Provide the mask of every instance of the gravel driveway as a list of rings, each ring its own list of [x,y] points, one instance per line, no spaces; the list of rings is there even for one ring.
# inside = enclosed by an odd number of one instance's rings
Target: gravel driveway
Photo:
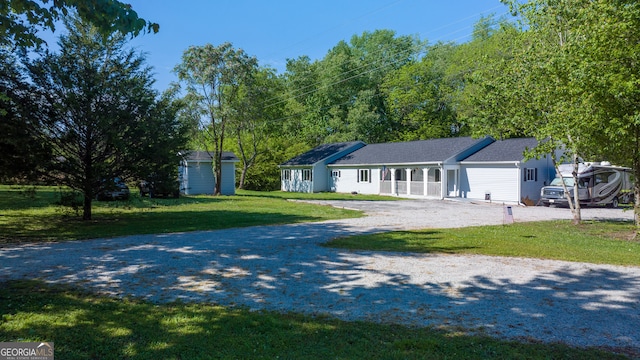
[[[469,202],[409,200],[396,202],[319,202],[330,205],[365,210],[369,216],[363,218],[294,225],[257,227],[203,232],[150,235],[0,248],[0,279],[36,278],[51,282],[79,283],[95,290],[117,296],[135,296],[157,302],[180,300],[246,306],[251,308],[332,315],[347,320],[364,320],[456,329],[505,338],[521,338],[583,346],[607,346],[626,349],[640,355],[640,268],[531,259],[462,255],[384,253],[330,249],[316,246],[336,236],[403,229],[455,227],[504,223],[504,206]],[[513,206],[512,213],[515,221],[572,218],[568,209]],[[583,209],[583,219],[633,219],[632,212],[615,209]]]

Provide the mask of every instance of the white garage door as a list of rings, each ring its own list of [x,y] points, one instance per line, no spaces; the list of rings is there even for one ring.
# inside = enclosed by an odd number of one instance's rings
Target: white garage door
[[[463,171],[465,171],[467,184],[462,184],[468,186],[467,198],[476,199],[485,199],[485,193],[490,192],[492,201],[520,202],[518,191],[519,169],[512,166],[503,168],[482,166],[474,166],[472,167],[465,167]]]

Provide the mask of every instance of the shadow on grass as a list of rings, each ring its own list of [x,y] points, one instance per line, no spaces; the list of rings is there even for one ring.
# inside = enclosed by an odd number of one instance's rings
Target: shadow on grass
[[[320,317],[311,317],[289,313],[255,312],[240,308],[224,308],[219,306],[176,303],[159,305],[133,300],[118,300],[100,297],[62,285],[49,285],[36,281],[14,281],[0,283],[0,313],[4,314],[0,326],[0,338],[4,341],[49,341],[55,343],[55,357],[67,359],[146,359],[173,358],[177,359],[210,358],[230,359],[243,358],[278,358],[312,359],[325,358],[360,359],[396,359],[449,358],[482,359],[491,358],[519,358],[612,359],[621,357],[596,349],[580,350],[557,344],[550,345],[501,341],[487,337],[454,335],[444,331],[360,322],[347,322]]]
[[[371,236],[367,235],[365,242],[359,236],[339,237],[321,245],[326,247],[356,250],[386,251],[408,253],[431,254],[458,254],[466,250],[478,249],[474,246],[455,246],[448,244],[445,246],[438,246],[437,243],[442,241],[445,237],[441,231],[435,230],[421,230],[418,237],[415,231],[394,231],[391,236],[387,233]]]
[[[428,253],[455,254],[465,251],[479,248],[475,246],[453,246],[449,244],[442,246],[434,245],[444,238],[442,231],[436,230],[421,230],[419,233],[419,240],[415,240],[417,236],[415,231],[394,231],[391,236],[385,233],[379,234],[372,236],[366,235],[365,240],[358,236],[341,237],[333,239],[329,242],[320,245],[325,247],[355,250],[388,251],[391,252],[404,252],[430,254]]]
[[[518,261],[503,266],[500,260],[486,264],[469,263],[478,260],[428,254],[408,254],[328,249],[317,245],[336,237],[384,231],[384,228],[364,229],[334,222],[229,229],[224,231],[147,235],[0,249],[0,281],[14,279],[39,279],[58,284],[80,284],[87,289],[123,298],[132,297],[158,304],[159,311],[173,314],[172,302],[194,303],[185,309],[200,309],[198,304],[217,304],[248,309],[285,312],[294,311],[312,316],[325,315],[343,319],[409,325],[418,328],[440,328],[448,331],[426,341],[402,331],[400,338],[385,338],[392,328],[367,324],[364,331],[352,323],[323,322],[300,325],[273,317],[241,319],[249,313],[231,311],[232,316],[247,335],[236,334],[227,339],[231,345],[220,345],[221,357],[242,357],[232,349],[271,355],[278,352],[264,352],[281,343],[301,351],[319,341],[318,357],[336,357],[353,345],[338,339],[344,336],[357,345],[372,326],[382,335],[359,346],[371,358],[424,357],[456,340],[460,334],[479,334],[552,344],[560,339],[574,346],[606,347],[612,344],[618,350],[639,356],[640,270],[633,268],[616,268],[570,264],[547,268],[542,264],[531,277],[528,272],[521,274]],[[135,331],[113,319],[110,329],[93,333],[98,344],[106,338],[133,345],[136,354],[176,354],[165,349],[178,351],[201,343],[218,343],[219,330],[233,325],[220,322],[211,315],[174,315],[159,319],[159,313],[145,313],[152,305],[145,303],[137,315],[146,328],[164,332],[148,335],[150,344],[136,338]],[[468,358],[513,357],[479,346],[479,354],[468,354]],[[593,353],[568,350],[568,356],[544,352],[546,358],[581,358]],[[46,339],[65,329],[46,325],[35,333]],[[166,327],[173,322],[189,321],[195,321],[182,333]],[[374,356],[370,351],[378,342],[388,350],[387,356]],[[473,348],[477,338],[468,338],[460,348]],[[285,335],[281,337],[269,328],[274,321]],[[0,334],[4,338],[19,338],[22,332]],[[314,353],[282,352],[296,358]],[[399,349],[409,351],[410,356],[394,355]],[[344,329],[351,329],[361,335],[349,337]],[[528,357],[527,347],[515,357]],[[206,344],[205,353],[219,348]],[[556,346],[540,345],[546,352]],[[302,348],[293,345],[299,336]],[[86,320],[90,325],[104,321]],[[315,328],[323,337],[312,335]]]
[[[34,241],[69,240],[144,234],[214,230],[261,225],[272,225],[318,221],[351,216],[356,218],[359,213],[307,204],[292,204],[282,199],[251,196],[186,196],[179,198],[142,198],[135,194],[127,201],[93,201],[92,220],[84,222],[80,216],[67,208],[52,205],[53,189],[48,188],[41,191],[42,195],[36,202],[49,209],[35,210],[26,202],[6,200],[8,211],[0,216],[0,244]],[[0,190],[0,195],[7,193],[14,197],[22,196],[9,192]]]
[[[17,187],[0,186],[0,209],[22,210],[44,208],[54,206],[59,206],[60,194],[65,191],[55,187]],[[129,200],[102,201],[93,200],[93,205],[95,209],[105,208],[143,209],[159,207],[160,206],[170,206],[213,203],[224,201],[228,197],[198,196],[183,196],[179,198],[157,198],[141,197],[133,191]]]
[[[185,232],[226,229],[240,227],[288,224],[325,220],[325,218],[311,214],[305,215],[288,214],[277,212],[212,210],[166,211],[159,212],[145,212],[106,214],[96,214],[91,221],[83,221],[80,217],[55,215],[24,218],[20,216],[5,215],[5,222],[0,223],[0,244],[85,239],[96,238],[97,233],[101,237],[110,237],[131,235]]]

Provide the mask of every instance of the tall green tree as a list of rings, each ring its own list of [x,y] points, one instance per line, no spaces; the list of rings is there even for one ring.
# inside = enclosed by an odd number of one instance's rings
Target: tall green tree
[[[237,114],[230,120],[230,130],[234,138],[236,152],[240,158],[241,167],[238,188],[244,189],[251,171],[257,163],[270,151],[271,138],[283,136],[278,123],[283,115],[284,103],[266,105],[283,92],[282,80],[276,76],[275,70],[268,68],[261,68],[256,71],[251,82],[244,84],[236,99],[233,107],[238,109]],[[261,181],[254,180],[253,184],[258,185]]]
[[[60,38],[60,52],[56,54],[48,53],[30,63],[28,67],[31,79],[40,96],[40,103],[47,112],[39,132],[51,145],[54,162],[50,175],[59,183],[82,192],[84,196],[83,219],[87,220],[92,218],[92,199],[106,180],[117,176],[130,177],[142,175],[133,173],[139,164],[153,160],[145,155],[152,136],[147,135],[157,124],[152,121],[160,112],[156,103],[157,92],[152,88],[153,81],[150,68],[145,66],[144,57],[125,47],[126,41],[124,36],[118,33],[105,38],[95,27],[82,22],[78,17],[65,20],[70,33]]]
[[[55,30],[56,23],[65,16],[73,13],[96,26],[102,36],[107,37],[114,32],[135,36],[142,32],[157,32],[160,26],[140,18],[130,5],[114,0],[5,0],[0,2],[0,48],[9,53],[18,53],[29,50],[41,48],[44,43],[38,32],[45,30]],[[49,157],[41,152],[46,151],[47,143],[36,136],[40,127],[38,123],[43,116],[38,112],[43,107],[35,102],[34,92],[26,89],[27,83],[17,81],[16,72],[12,70],[14,75],[10,75],[6,70],[15,65],[15,61],[2,54],[3,88],[0,94],[0,114],[3,118],[1,133],[5,135],[0,141],[0,145],[3,149],[0,161],[4,169],[0,170],[0,177],[24,181],[33,181],[40,178],[37,170],[43,170]]]
[[[312,147],[320,144],[324,141],[326,132],[324,122],[318,121],[319,111],[324,105],[318,90],[319,78],[318,62],[312,62],[308,56],[302,56],[295,59],[287,59],[286,72],[282,75],[285,85],[285,92],[280,96],[268,102],[265,106],[270,107],[284,104],[285,116],[282,121],[283,132]]]
[[[457,136],[465,134],[466,130],[459,121],[457,115],[453,101],[454,85],[449,83],[450,78],[447,77],[447,69],[456,50],[456,44],[436,44],[428,49],[426,54],[421,61],[408,64],[397,70],[388,74],[382,86],[391,117],[396,125],[394,139],[406,141]]]
[[[390,140],[395,130],[388,116],[388,110],[381,89],[381,85],[386,75],[417,59],[424,50],[425,44],[416,37],[408,36],[397,36],[392,30],[378,30],[353,36],[349,42],[342,41],[332,48],[323,59],[312,63],[306,57],[289,62],[285,76],[287,80],[287,97],[296,99],[288,104],[294,111],[291,115],[292,119],[305,125],[301,128],[303,137],[310,140],[311,147],[324,142],[359,140],[370,142],[378,142]]]
[[[469,78],[472,85],[466,95],[477,120],[478,129],[487,130],[495,136],[522,134],[537,137],[539,145],[529,151],[528,156],[535,157],[551,154],[557,155],[556,149],[561,148],[565,151],[559,157],[553,156],[554,164],[569,162],[574,163],[574,179],[580,158],[588,158],[597,146],[592,135],[595,128],[594,118],[590,115],[584,103],[583,91],[574,80],[581,75],[575,70],[582,60],[575,54],[575,48],[580,46],[583,34],[578,33],[575,26],[579,19],[577,9],[586,3],[567,0],[533,0],[528,2],[506,1],[520,17],[521,25],[520,31],[516,32],[505,26],[497,39],[502,45],[498,47],[492,46],[482,51],[490,50],[479,70]],[[569,203],[576,224],[581,221],[581,209],[578,200],[578,181],[574,181],[573,198]]]
[[[394,133],[399,129],[398,124],[393,121],[382,89],[383,83],[388,74],[396,71],[406,65],[415,63],[426,48],[426,43],[413,36],[397,36],[393,30],[377,30],[352,36],[348,44],[339,44],[322,60],[332,69],[338,68],[332,63],[337,61],[342,67],[339,76],[333,78],[341,79],[338,82],[334,81],[330,94],[342,94],[336,99],[332,103],[341,107],[342,111],[336,111],[332,117],[335,125],[331,127],[341,129],[346,136],[339,137],[335,140],[362,140],[366,142],[382,142],[396,139]]]
[[[497,138],[504,138],[530,136],[522,126],[518,119],[522,110],[521,103],[527,99],[522,81],[522,74],[514,64],[514,52],[520,50],[521,45],[519,41],[522,33],[515,24],[504,20],[497,20],[493,16],[483,18],[475,25],[472,40],[466,43],[458,45],[447,66],[446,77],[454,89],[452,96],[459,122],[466,123],[473,136],[491,135]]]
[[[571,79],[580,90],[579,94],[585,115],[584,120],[593,127],[594,152],[599,158],[609,160],[614,163],[631,167],[634,173],[635,185],[635,206],[636,224],[640,227],[639,217],[640,209],[640,140],[640,66],[640,3],[633,1],[596,0],[594,1],[579,1],[576,11],[573,31],[579,35],[579,41],[572,49],[575,57],[581,60],[574,64],[575,76]]]
[[[0,46],[12,48],[27,48],[38,47],[45,42],[36,34],[43,29],[54,30],[56,21],[74,12],[82,19],[93,24],[101,34],[107,36],[115,32],[125,34],[138,35],[141,31],[158,32],[159,24],[149,22],[139,17],[129,4],[123,3],[117,0],[17,0],[5,0],[0,3],[0,35]]]
[[[164,181],[169,184],[178,178],[178,170],[182,156],[182,152],[186,149],[195,125],[177,116],[184,109],[185,105],[175,92],[169,89],[154,99],[152,103],[139,107],[141,111],[137,123],[130,127],[130,131],[123,133],[121,137],[122,143],[126,145],[122,150],[123,166],[121,172],[133,179]]]
[[[204,144],[213,148],[214,169],[216,181],[214,194],[218,196],[221,192],[221,169],[223,148],[229,132],[228,127],[232,121],[237,120],[243,110],[243,106],[238,100],[242,95],[242,88],[251,88],[254,75],[258,67],[257,58],[247,55],[242,49],[235,49],[231,43],[224,43],[218,46],[208,44],[204,46],[192,46],[185,51],[182,57],[182,62],[176,66],[175,70],[186,92],[184,99],[190,109],[189,113],[199,125]]]
[[[0,181],[17,181],[22,182],[39,180],[46,166],[47,161],[51,158],[48,141],[39,136],[37,131],[41,126],[41,120],[44,116],[43,109],[39,103],[33,87],[25,76],[16,58],[6,51],[0,49],[0,135]]]

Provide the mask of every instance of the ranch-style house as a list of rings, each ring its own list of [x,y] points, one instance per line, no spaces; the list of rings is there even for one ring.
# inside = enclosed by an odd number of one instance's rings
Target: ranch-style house
[[[281,173],[281,190],[293,192],[332,192],[389,195],[412,198],[427,198],[440,199],[457,197],[462,198],[517,203],[534,204],[539,200],[541,188],[549,183],[556,175],[550,155],[539,159],[525,160],[525,151],[538,145],[535,138],[524,138],[497,140],[491,137],[476,139],[469,137],[460,137],[393,143],[367,144],[360,142],[347,142],[321,145],[280,165]]]

